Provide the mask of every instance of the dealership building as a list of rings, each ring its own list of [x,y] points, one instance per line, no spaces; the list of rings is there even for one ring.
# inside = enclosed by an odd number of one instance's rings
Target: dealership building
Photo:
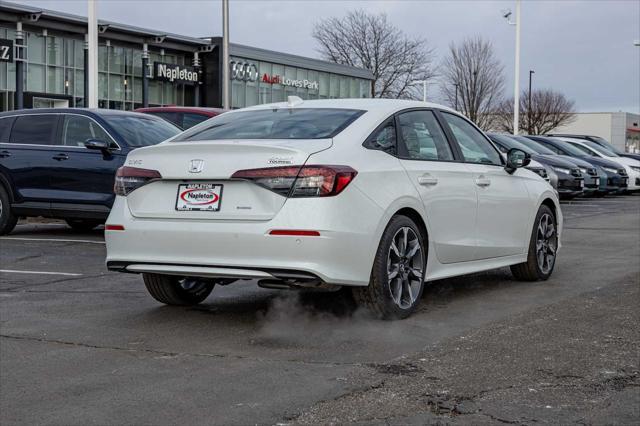
[[[168,105],[222,107],[222,37],[195,38],[100,20],[98,24],[98,103],[101,108],[130,110],[138,107]],[[17,109],[21,105],[26,108],[51,107],[85,107],[85,88],[88,84],[87,17],[0,1],[0,111]],[[371,96],[372,73],[367,70],[304,57],[230,43],[230,87],[231,107],[236,108],[265,103],[283,101],[291,94],[305,99],[358,98]],[[22,71],[22,82],[17,78],[17,71]]]

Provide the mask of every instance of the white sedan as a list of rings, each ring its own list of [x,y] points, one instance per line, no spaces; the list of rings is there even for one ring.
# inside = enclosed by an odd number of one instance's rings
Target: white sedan
[[[530,160],[522,150],[510,150],[505,161],[487,137],[470,121],[447,107],[414,101],[361,99],[303,101],[291,96],[288,102],[264,105],[228,112],[196,126],[159,145],[132,151],[115,181],[116,200],[106,225],[107,265],[110,270],[142,274],[149,293],[161,303],[181,305],[199,303],[209,295],[215,284],[224,285],[240,279],[256,279],[259,285],[272,288],[326,287],[350,286],[357,301],[382,318],[404,318],[416,309],[426,281],[508,266],[518,280],[547,280],[554,269],[563,219],[557,194],[543,178],[524,168]]]
[[[570,143],[583,151],[589,155],[610,160],[619,164],[625,169],[629,179],[627,189],[629,191],[640,191],[640,161],[630,158],[621,156],[612,151],[607,149],[599,144],[591,141],[581,139],[565,137],[554,137],[557,139]]]

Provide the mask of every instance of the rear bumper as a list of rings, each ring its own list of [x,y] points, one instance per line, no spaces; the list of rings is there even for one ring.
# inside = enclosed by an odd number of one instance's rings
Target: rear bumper
[[[275,217],[267,221],[144,219],[131,216],[125,197],[117,198],[107,223],[124,225],[125,231],[105,231],[107,250],[107,265],[109,269],[132,273],[153,272],[177,275],[212,276],[240,278],[281,279],[287,274],[297,274],[299,279],[315,279],[330,284],[362,286],[368,284],[376,245],[373,235],[383,212],[356,189],[336,197],[320,199],[289,199]],[[321,236],[282,236],[268,235],[272,229],[318,230]],[[346,209],[337,205],[342,203],[356,207]]]

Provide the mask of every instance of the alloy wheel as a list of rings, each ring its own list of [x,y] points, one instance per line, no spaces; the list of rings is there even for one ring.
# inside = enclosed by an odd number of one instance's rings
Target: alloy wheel
[[[403,309],[408,309],[414,304],[420,292],[423,278],[424,260],[423,249],[416,233],[409,227],[402,227],[395,234],[389,249],[387,265],[388,286],[393,300],[396,305]]]
[[[546,213],[540,217],[536,235],[536,254],[539,267],[542,273],[547,274],[552,270],[555,260],[557,248],[557,241],[555,225],[553,219],[550,214]]]

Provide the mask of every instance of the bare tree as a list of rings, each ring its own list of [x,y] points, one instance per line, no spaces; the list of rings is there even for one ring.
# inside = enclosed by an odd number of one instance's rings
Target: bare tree
[[[449,53],[442,62],[441,69],[440,89],[445,101],[465,115],[483,129],[488,129],[492,127],[493,113],[502,100],[504,81],[503,66],[495,56],[491,42],[478,37],[463,40],[460,44],[450,44]]]
[[[312,35],[320,45],[319,51],[324,58],[333,62],[369,69],[373,74],[371,89],[373,97],[390,98],[412,98],[421,97],[422,91],[415,88],[415,80],[428,80],[434,77],[433,62],[433,51],[423,39],[409,37],[387,20],[386,14],[370,14],[360,9],[349,13],[343,18],[327,18],[315,24]]]
[[[573,101],[566,98],[562,93],[554,91],[550,89],[534,90],[531,94],[531,108],[529,111],[529,91],[523,91],[520,97],[520,105],[519,120],[521,131],[536,135],[548,133],[557,127],[572,122],[575,118],[575,105]],[[497,109],[496,120],[498,129],[504,131],[511,133],[513,132],[513,98],[503,101]]]

